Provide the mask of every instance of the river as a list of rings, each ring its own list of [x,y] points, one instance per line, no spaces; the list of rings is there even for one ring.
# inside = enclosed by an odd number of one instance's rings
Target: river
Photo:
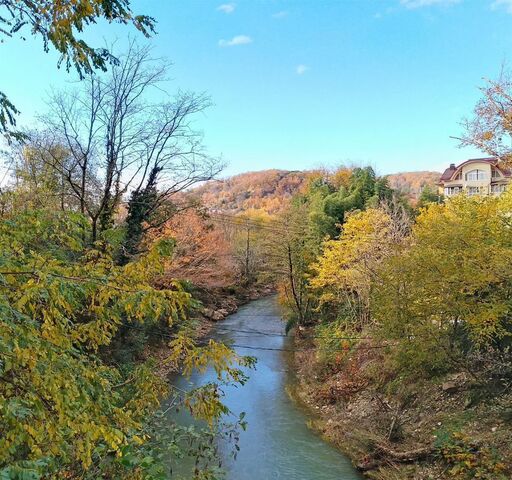
[[[212,334],[213,338],[225,341],[232,341],[237,352],[242,355],[250,355],[257,358],[256,369],[248,371],[250,378],[243,387],[226,387],[224,402],[235,415],[246,411],[247,430],[241,432],[238,445],[240,449],[235,461],[230,453],[234,447],[219,439],[219,447],[227,480],[353,480],[362,478],[347,459],[307,426],[309,414],[293,402],[286,392],[286,387],[294,382],[294,376],[285,352],[291,348],[291,340],[284,335],[284,327],[275,297],[267,297],[242,306],[237,312],[216,325]],[[181,389],[189,389],[215,379],[214,373],[208,371],[203,374],[195,374],[189,380],[178,376],[173,384]],[[181,423],[187,419],[178,418]]]

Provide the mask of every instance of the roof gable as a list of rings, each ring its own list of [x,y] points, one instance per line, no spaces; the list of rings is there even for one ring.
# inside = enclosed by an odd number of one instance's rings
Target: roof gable
[[[486,163],[491,165],[495,167],[503,176],[507,178],[511,176],[511,171],[507,168],[500,166],[497,158],[491,157],[486,157],[482,158],[477,158],[469,159],[456,166],[452,163],[443,173],[440,178],[440,182],[454,180],[463,167],[472,163]]]

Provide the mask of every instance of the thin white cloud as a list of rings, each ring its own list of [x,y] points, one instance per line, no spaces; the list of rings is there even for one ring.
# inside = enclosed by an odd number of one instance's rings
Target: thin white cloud
[[[302,75],[307,71],[309,70],[309,67],[303,64],[301,64],[296,67],[296,71],[297,75]]]
[[[223,13],[229,14],[233,13],[235,11],[236,5],[235,3],[229,3],[225,4],[222,4],[217,7],[217,10],[220,11],[225,12]]]
[[[219,40],[218,45],[221,47],[227,47],[243,45],[252,43],[252,38],[246,35],[238,35],[233,37],[233,38],[229,40],[225,40],[223,39]]]
[[[400,0],[401,5],[408,9],[415,9],[419,8],[432,6],[436,5],[441,6],[447,6],[455,4],[460,2],[462,0]]]
[[[374,19],[379,19],[383,18],[396,12],[396,8],[394,7],[387,7],[384,11],[380,11],[375,13],[373,16]]]
[[[280,11],[273,14],[272,15],[273,18],[277,19],[281,19],[287,17],[289,13],[288,11]]]
[[[495,0],[491,5],[491,9],[494,10],[504,8],[507,13],[512,14],[512,0]]]

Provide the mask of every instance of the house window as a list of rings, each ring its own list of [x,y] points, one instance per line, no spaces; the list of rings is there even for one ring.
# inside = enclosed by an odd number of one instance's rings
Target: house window
[[[500,178],[501,176],[501,175],[498,170],[493,168],[492,171],[492,178]]]
[[[503,193],[506,189],[506,185],[502,184],[494,184],[492,185],[491,186],[491,193],[495,194],[499,194]]]
[[[469,186],[471,187],[467,187],[467,195],[470,196],[474,196],[483,193],[481,187],[473,186]]]
[[[457,186],[453,187],[453,186],[451,187],[445,187],[444,192],[444,193],[446,196],[450,196],[455,195],[461,192],[462,188]]]
[[[485,171],[483,170],[476,169],[471,171],[466,174],[466,180],[469,181],[487,180],[487,175]]]
[[[462,178],[462,172],[459,172],[455,178],[454,180],[461,180]]]

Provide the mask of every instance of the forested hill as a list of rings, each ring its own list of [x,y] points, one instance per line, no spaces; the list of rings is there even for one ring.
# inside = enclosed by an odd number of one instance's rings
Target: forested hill
[[[418,199],[422,189],[427,186],[434,188],[439,180],[441,173],[433,171],[418,171],[416,172],[402,172],[388,175],[388,178],[390,186],[406,195],[412,202]]]
[[[234,213],[253,209],[262,210],[272,214],[281,211],[286,205],[288,200],[298,191],[305,182],[308,172],[271,169],[254,172],[243,173],[226,179],[210,181],[194,190],[194,192],[205,206],[209,208]]]
[[[232,213],[236,213],[252,209],[263,210],[271,214],[277,213],[285,207],[288,201],[304,184],[311,171],[291,171],[272,169],[253,172],[243,173],[226,179],[211,181],[193,190],[194,194],[198,196],[202,203],[209,208]],[[407,172],[392,174],[388,176],[390,186],[402,192],[414,202],[418,197],[422,189],[426,185],[434,187],[440,176],[440,172],[420,171],[418,172]]]

